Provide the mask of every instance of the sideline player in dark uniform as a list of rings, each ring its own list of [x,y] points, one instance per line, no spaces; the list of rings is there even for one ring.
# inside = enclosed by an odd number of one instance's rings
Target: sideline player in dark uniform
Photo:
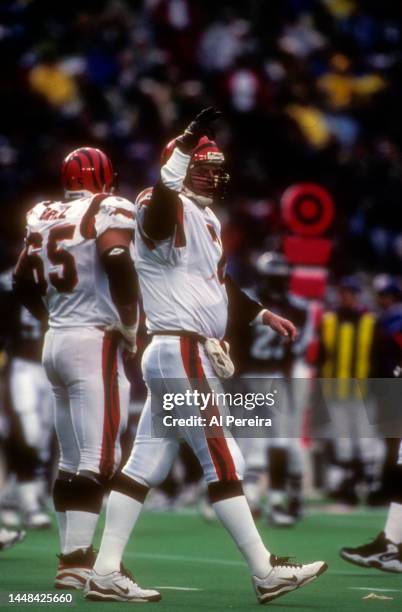
[[[313,327],[309,307],[305,300],[293,295],[289,291],[289,284],[291,268],[285,257],[281,253],[267,252],[259,257],[256,264],[257,282],[254,295],[265,307],[294,322],[298,330],[298,336],[293,343],[271,329],[259,324],[232,330],[231,337],[232,352],[238,371],[246,380],[264,377],[271,378],[289,379],[297,375],[296,368],[298,364],[302,366],[305,352],[312,337]],[[273,426],[270,439],[239,439],[240,446],[245,456],[246,462],[245,489],[252,508],[256,512],[259,505],[261,490],[260,486],[262,471],[268,470],[270,484],[269,493],[269,519],[272,524],[279,526],[291,526],[302,513],[302,460],[300,443],[299,430],[290,434],[287,424],[290,414],[293,418],[300,415],[300,411],[303,407],[296,399],[294,385],[287,380],[282,382],[281,404],[280,411],[273,420]]]
[[[32,529],[41,529],[50,527],[50,519],[43,502],[47,493],[53,430],[52,400],[50,387],[41,363],[41,357],[44,329],[44,324],[35,319],[24,307],[19,304],[12,290],[12,269],[0,275],[0,341],[7,356],[4,374],[5,394],[5,409],[10,432],[5,441],[5,447],[10,475],[15,476],[16,482],[15,500],[4,500],[1,506],[1,518],[3,523],[14,528],[21,519],[25,526]]]

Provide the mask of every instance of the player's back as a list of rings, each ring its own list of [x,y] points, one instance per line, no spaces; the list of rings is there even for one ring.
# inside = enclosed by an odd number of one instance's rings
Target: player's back
[[[107,277],[97,253],[96,238],[109,227],[126,227],[130,229],[134,221],[132,204],[125,199],[101,193],[96,195],[68,201],[48,201],[37,204],[27,215],[27,236],[26,240],[27,252],[36,282],[40,284],[43,297],[49,311],[49,325],[54,328],[95,326],[106,325],[118,319],[117,311],[111,299]]]

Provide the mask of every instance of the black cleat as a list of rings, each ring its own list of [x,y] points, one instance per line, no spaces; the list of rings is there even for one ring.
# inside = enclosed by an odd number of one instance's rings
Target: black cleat
[[[355,548],[345,547],[340,550],[340,556],[345,560],[356,565],[363,567],[372,567],[383,571],[397,573],[402,573],[402,544],[396,544],[387,539],[383,531],[372,542]]]

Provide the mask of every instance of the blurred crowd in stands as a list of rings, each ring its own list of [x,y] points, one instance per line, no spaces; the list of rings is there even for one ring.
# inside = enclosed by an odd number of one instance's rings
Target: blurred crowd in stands
[[[11,264],[23,231],[24,212],[39,198],[58,197],[60,164],[64,155],[78,145],[97,145],[111,156],[119,173],[121,194],[132,198],[157,177],[161,147],[203,106],[214,103],[224,111],[225,120],[216,136],[226,152],[233,180],[231,199],[219,213],[225,225],[226,242],[239,276],[254,252],[274,247],[280,225],[279,200],[285,186],[304,179],[324,184],[334,196],[338,213],[334,233],[336,243],[333,270],[335,276],[360,270],[397,272],[402,259],[402,215],[398,212],[402,202],[402,87],[402,5],[392,0],[283,0],[265,1],[205,0],[82,0],[78,3],[19,0],[4,0],[0,5],[1,98],[0,137],[0,266],[3,270]]]
[[[78,146],[98,146],[111,157],[119,175],[119,193],[133,200],[139,191],[157,180],[161,150],[203,106],[215,105],[225,113],[215,137],[224,150],[232,178],[230,197],[219,207],[231,272],[243,286],[260,287],[256,263],[264,251],[281,251],[281,237],[286,232],[279,208],[284,189],[300,181],[320,183],[332,194],[336,208],[335,222],[328,237],[335,244],[330,268],[329,315],[326,320],[358,329],[362,320],[371,335],[365,345],[367,368],[373,376],[390,377],[399,361],[402,339],[402,293],[391,275],[399,274],[402,257],[402,72],[402,3],[392,0],[201,0],[82,0],[78,3],[40,0],[3,0],[0,4],[0,100],[0,288],[3,304],[10,293],[9,271],[22,244],[25,212],[40,199],[60,198],[60,166],[65,155]],[[336,476],[326,489],[330,496],[353,505],[358,501],[361,482],[373,494],[372,505],[386,502],[392,476],[386,477],[386,467],[394,464],[394,449],[381,443],[380,453],[362,466],[356,449],[329,454],[329,467]],[[20,490],[28,527],[50,522],[41,510],[40,478],[35,495],[30,484]],[[12,306],[2,317],[4,336],[2,348],[7,348],[16,336],[34,338],[31,321],[11,327],[19,306]],[[0,367],[6,388],[19,357],[11,351]],[[385,371],[372,368],[371,336],[384,342],[374,353]],[[8,469],[23,481],[20,464],[35,466],[18,450],[18,464]],[[10,433],[4,435],[14,450],[18,449],[11,420]],[[358,358],[350,342],[342,354]],[[140,375],[135,385],[136,399],[141,400]],[[342,344],[336,340],[332,353],[336,357]],[[6,524],[4,498],[0,519]]]

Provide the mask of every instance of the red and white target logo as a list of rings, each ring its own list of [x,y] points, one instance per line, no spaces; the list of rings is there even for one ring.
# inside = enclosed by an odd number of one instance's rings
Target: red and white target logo
[[[284,192],[281,201],[282,211],[284,219],[290,229],[295,233],[304,236],[318,236],[327,230],[330,226],[334,217],[334,204],[331,196],[326,189],[317,184],[311,183],[301,183],[290,187]]]

